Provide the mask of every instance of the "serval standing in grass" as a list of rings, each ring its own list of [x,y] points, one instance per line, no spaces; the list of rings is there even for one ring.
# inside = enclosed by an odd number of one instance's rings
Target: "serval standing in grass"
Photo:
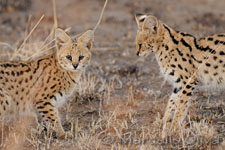
[[[56,53],[43,56],[33,61],[5,62],[0,62],[0,116],[4,116],[11,112],[24,112],[31,103],[36,109],[43,121],[46,121],[55,127],[56,132],[58,137],[72,137],[72,133],[64,131],[59,117],[57,108],[66,102],[76,88],[77,86],[77,82],[83,72],[90,62],[91,58],[91,50],[94,38],[94,32],[100,22],[106,5],[108,0],[106,0],[99,20],[94,29],[86,31],[74,40],[71,39],[63,30],[58,28],[55,32],[56,48]]]
[[[155,16],[149,15],[137,14],[136,19],[138,27],[136,38],[136,48],[138,56],[146,56],[152,53],[154,53],[157,61],[160,67],[160,69],[166,80],[168,80],[173,86],[173,91],[168,103],[164,116],[163,121],[164,123],[163,128],[163,132],[162,136],[165,137],[167,132],[170,130],[167,129],[175,129],[180,126],[186,115],[192,94],[197,85],[201,84],[213,88],[225,88],[225,34],[217,34],[203,38],[199,39],[189,34],[183,32],[179,32],[175,30],[159,20]]]

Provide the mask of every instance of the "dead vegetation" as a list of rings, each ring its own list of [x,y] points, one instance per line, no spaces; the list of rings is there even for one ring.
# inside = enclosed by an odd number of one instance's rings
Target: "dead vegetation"
[[[201,149],[223,149],[224,129],[224,125],[217,122],[214,122],[215,118],[219,118],[224,115],[221,109],[216,109],[219,113],[215,112],[210,114],[207,112],[209,116],[197,120],[193,115],[188,115],[187,124],[184,128],[179,129],[176,133],[161,140],[162,120],[161,120],[163,113],[161,107],[166,105],[162,104],[162,100],[158,100],[149,102],[145,93],[138,92],[131,87],[128,89],[128,95],[120,96],[114,94],[113,82],[105,82],[104,80],[88,74],[83,76],[77,92],[74,98],[61,109],[61,113],[63,116],[63,125],[66,130],[72,130],[74,137],[71,139],[57,139],[54,132],[47,132],[36,123],[34,118],[24,117],[20,120],[6,124],[1,124],[1,145],[2,149],[87,149],[164,149],[184,148]],[[196,106],[191,110],[198,112],[200,106]],[[211,109],[221,106],[219,105]],[[209,102],[207,105],[210,106]]]
[[[74,96],[66,105],[61,108],[60,112],[64,128],[73,132],[74,137],[71,139],[57,139],[54,132],[47,132],[36,122],[34,117],[25,115],[18,119],[9,122],[1,121],[0,128],[0,147],[7,150],[16,149],[39,149],[43,150],[48,149],[57,150],[78,149],[103,150],[108,149],[115,150],[134,150],[138,149],[143,150],[174,149],[212,149],[221,150],[225,149],[225,130],[224,121],[225,111],[224,96],[216,97],[217,101],[212,102],[216,98],[204,97],[197,93],[196,101],[193,101],[187,118],[185,126],[179,129],[173,134],[164,139],[161,139],[162,123],[162,118],[169,96],[168,92],[169,86],[161,82],[162,78],[156,73],[158,67],[154,64],[150,69],[149,63],[155,63],[152,61],[147,62],[148,67],[143,70],[139,63],[145,63],[144,60],[134,60],[133,53],[125,51],[120,55],[122,48],[132,42],[129,42],[118,46],[118,50],[111,50],[112,45],[107,44],[103,47],[96,47],[97,51],[93,51],[93,61],[86,73],[82,77]],[[53,22],[50,29],[43,29],[44,34],[39,35],[36,31],[42,23],[40,18],[28,21],[24,39],[19,42],[21,46],[15,45],[11,46],[5,42],[0,44],[2,52],[1,61],[6,60],[31,60],[50,52],[54,46],[54,29],[58,26],[56,9],[53,9]],[[133,7],[137,4],[130,5],[130,2],[126,2],[124,6]],[[127,21],[114,19],[117,22],[125,22]],[[126,59],[125,63],[121,64],[122,59]],[[100,64],[105,60],[104,65]],[[68,32],[73,32],[68,28]],[[204,100],[200,104],[199,100]],[[154,11],[155,7],[150,9]],[[97,46],[102,44],[98,42]],[[210,18],[205,21],[210,21]]]

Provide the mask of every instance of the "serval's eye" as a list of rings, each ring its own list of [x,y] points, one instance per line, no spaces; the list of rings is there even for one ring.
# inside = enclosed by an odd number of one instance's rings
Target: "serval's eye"
[[[72,61],[72,56],[71,55],[67,55],[66,58],[71,61]]]
[[[79,61],[81,61],[84,57],[85,56],[79,56]]]

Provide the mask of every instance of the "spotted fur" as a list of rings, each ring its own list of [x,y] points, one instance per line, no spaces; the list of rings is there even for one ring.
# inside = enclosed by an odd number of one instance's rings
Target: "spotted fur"
[[[138,56],[147,56],[153,52],[159,65],[161,71],[164,76],[173,86],[173,91],[168,103],[163,120],[164,121],[163,134],[164,137],[166,133],[167,126],[172,120],[171,128],[174,128],[181,124],[183,119],[185,118],[189,103],[194,89],[199,85],[204,85],[219,88],[225,87],[225,34],[217,34],[203,38],[199,39],[189,34],[182,32],[176,31],[164,23],[160,21],[155,17],[151,15],[147,15],[137,14],[136,19],[138,27],[136,38],[136,48]]]
[[[53,54],[41,57],[33,61],[29,61],[25,62],[21,61],[17,62],[0,62],[0,115],[1,117],[6,115],[10,112],[14,112],[19,113],[27,111],[28,107],[33,105],[43,120],[55,125],[55,129],[59,137],[72,136],[71,132],[65,132],[61,124],[57,108],[66,102],[71,94],[75,90],[77,82],[81,74],[89,64],[91,57],[91,49],[94,35],[92,30],[88,30],[75,40],[73,42],[71,39],[62,29],[56,29],[55,37],[56,39],[56,46],[57,52]]]

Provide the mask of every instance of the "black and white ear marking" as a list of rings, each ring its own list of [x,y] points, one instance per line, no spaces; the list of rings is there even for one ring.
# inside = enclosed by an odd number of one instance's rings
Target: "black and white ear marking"
[[[62,45],[70,41],[71,41],[70,37],[68,36],[66,32],[59,28],[57,28],[55,32],[56,47],[58,50],[62,47]]]
[[[145,19],[145,18],[148,16],[140,13],[136,13],[138,14],[135,14],[136,21],[139,26],[141,22],[142,23],[143,23]]]

